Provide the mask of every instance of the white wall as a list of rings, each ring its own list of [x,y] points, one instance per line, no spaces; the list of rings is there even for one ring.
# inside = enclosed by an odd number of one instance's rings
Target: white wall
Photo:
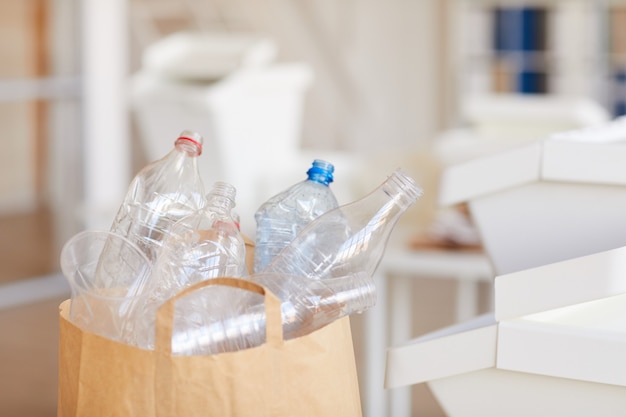
[[[390,0],[382,1],[354,0],[350,1],[316,0],[293,2],[286,0],[273,0],[274,13],[268,14],[267,25],[280,42],[283,59],[305,60],[312,65],[316,74],[316,81],[310,93],[304,120],[304,146],[328,149],[342,149],[368,153],[414,147],[427,144],[441,128],[443,75],[441,70],[443,37],[441,22],[447,1],[435,0]]]
[[[277,42],[280,62],[306,62],[314,71],[313,85],[308,91],[304,110],[300,145],[306,149],[305,164],[309,163],[309,154],[338,162],[336,187],[342,182],[353,192],[340,201],[345,202],[368,191],[394,169],[401,166],[424,187],[433,185],[437,167],[420,152],[430,144],[444,127],[449,86],[447,73],[443,71],[446,54],[446,35],[445,14],[450,0],[297,0],[230,0],[226,2],[203,0],[187,0],[203,6],[205,20],[200,29],[217,30],[254,31],[269,35]],[[302,168],[292,172],[282,165],[280,174],[261,192],[248,207],[252,213],[263,200],[293,182],[288,178],[301,178]],[[158,13],[149,19],[141,19],[135,10],[133,23],[142,22],[130,30],[137,42],[145,46],[158,39],[153,30],[156,26],[147,23],[168,16]],[[412,213],[403,217],[415,224],[416,220],[427,222],[435,202],[436,193],[429,191]],[[153,142],[163,130],[158,122],[148,124],[160,131],[142,137]],[[188,20],[190,11],[181,6],[176,12]],[[221,24],[209,18],[218,9],[221,14]],[[261,134],[242,135],[249,140],[260,140]],[[166,150],[171,144],[169,136],[163,136]],[[243,197],[238,197],[238,207],[243,208]],[[356,168],[361,162],[365,163],[366,169]],[[178,124],[177,118],[169,117],[171,123]],[[302,164],[299,160],[293,164],[294,169]],[[240,214],[249,219],[244,208]],[[209,116],[200,119],[209,124]],[[195,129],[205,133],[211,129]]]

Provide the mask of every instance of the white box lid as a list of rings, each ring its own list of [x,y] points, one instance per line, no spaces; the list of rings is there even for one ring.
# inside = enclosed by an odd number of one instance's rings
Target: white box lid
[[[498,276],[495,279],[495,317],[497,321],[518,318],[531,314],[543,312],[559,308],[615,296],[626,293],[626,246],[614,249]]]
[[[465,202],[478,197],[521,185],[538,181],[556,181],[574,183],[586,183],[626,185],[626,171],[622,168],[626,163],[626,119],[620,118],[604,125],[560,133],[524,146],[477,158],[448,168],[443,171],[439,197],[440,204],[446,206]]]
[[[541,160],[541,142],[536,142],[528,145],[506,150],[495,154],[477,158],[449,167],[442,172],[441,185],[439,191],[439,200],[441,205],[445,206],[452,205],[470,200],[476,197],[493,193],[508,188],[538,181],[540,176]]]
[[[547,180],[592,183],[614,184],[621,185],[626,184],[626,171],[624,167],[626,159],[626,118],[620,118],[609,124],[600,127],[590,128],[554,135],[548,140],[544,142],[544,152],[542,164],[542,179]]]
[[[497,326],[492,314],[486,314],[470,321],[445,328],[412,340],[402,345],[387,349],[387,360],[385,382],[385,388],[392,388],[410,385],[482,369],[495,367],[496,355]]]
[[[520,319],[503,321],[498,324],[497,368],[502,369],[567,378],[598,383],[626,386],[626,361],[623,356],[626,349],[626,294],[621,295],[526,316]]]
[[[446,328],[412,340],[400,346],[388,349],[385,388],[393,388],[436,380],[491,368],[597,383],[626,386],[626,362],[624,358],[626,345],[626,293],[619,296],[578,304],[496,323],[493,316],[486,314],[468,322]]]

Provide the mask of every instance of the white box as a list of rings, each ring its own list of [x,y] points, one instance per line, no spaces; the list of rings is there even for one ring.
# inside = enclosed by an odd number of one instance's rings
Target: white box
[[[626,386],[626,361],[623,356],[626,351],[626,246],[615,249],[496,277],[495,282],[495,316],[498,323],[498,341],[497,368],[579,380],[583,381]]]
[[[513,320],[499,322],[498,335],[497,368],[502,369],[604,384],[618,385],[626,388],[626,360],[624,356],[626,349],[626,296],[620,296],[596,302],[570,307]]]
[[[557,416],[580,417],[595,417],[622,416],[626,406],[626,387],[577,379],[501,368],[500,356],[515,347],[508,345],[502,347],[500,341],[501,323],[495,324],[492,317],[486,316],[465,324],[454,326],[419,338],[388,350],[386,388],[394,388],[426,382],[448,417],[529,417],[550,417]],[[520,349],[512,349],[521,353]]]
[[[525,316],[589,302],[614,297],[626,293],[626,246],[610,250],[541,266],[508,274],[497,276],[494,281],[495,303],[495,317],[498,322],[519,318]]]
[[[428,385],[448,417],[578,417],[623,417],[626,404],[626,387],[608,385],[504,370],[495,368],[490,368],[431,381]]]
[[[448,168],[443,173],[439,198],[442,205],[468,203],[474,221],[497,274],[504,274],[619,247],[626,246],[626,172],[623,168],[626,164],[626,120],[619,119],[601,129],[597,128],[563,134],[513,149],[482,157]]]
[[[470,321],[443,329],[418,338],[396,347],[388,349],[385,380],[385,388],[393,388],[415,384],[468,372],[495,367],[496,361],[497,326],[491,313]]]
[[[626,406],[626,282],[626,246],[615,249],[495,277],[495,313],[418,338],[388,350],[386,386],[392,388],[426,382],[449,417],[471,416],[622,416]]]

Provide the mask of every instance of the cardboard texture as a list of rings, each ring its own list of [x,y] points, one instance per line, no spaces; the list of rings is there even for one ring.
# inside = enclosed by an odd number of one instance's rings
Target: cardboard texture
[[[309,335],[288,341],[283,340],[279,300],[259,285],[246,280],[230,278],[218,278],[202,282],[185,290],[164,304],[157,314],[156,329],[156,347],[154,351],[144,350],[107,339],[83,331],[68,321],[69,299],[60,305],[59,392],[58,417],[140,416],[144,417],[195,416],[266,417],[307,416],[316,417],[329,416],[358,417],[362,415],[349,317],[345,317]],[[264,295],[267,318],[267,340],[264,345],[235,352],[202,356],[173,356],[170,352],[174,305],[175,300],[190,292],[209,285],[225,285],[238,287]]]

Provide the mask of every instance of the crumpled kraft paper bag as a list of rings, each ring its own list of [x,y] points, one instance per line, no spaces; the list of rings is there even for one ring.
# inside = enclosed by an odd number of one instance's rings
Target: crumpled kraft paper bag
[[[230,278],[216,278],[189,288],[166,303],[159,311],[157,319],[157,346],[153,352],[120,343],[83,331],[68,321],[69,299],[60,305],[60,333],[58,417],[134,417],[191,417],[195,416],[212,417],[288,417],[362,417],[361,407],[349,319],[345,317],[309,335],[286,341],[282,340],[282,327],[280,323],[280,302],[269,292],[257,284],[245,280]],[[205,285],[230,285],[265,295],[267,322],[267,342],[259,347],[215,355],[197,356],[174,356],[169,352],[175,300]]]

